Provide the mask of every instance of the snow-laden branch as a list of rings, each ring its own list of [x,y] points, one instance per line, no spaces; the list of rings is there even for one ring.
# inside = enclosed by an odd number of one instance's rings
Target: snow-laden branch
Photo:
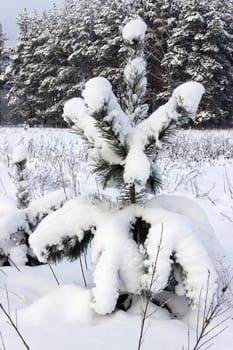
[[[102,314],[110,313],[114,310],[120,291],[137,294],[146,289],[151,280],[151,275],[155,258],[158,255],[155,277],[155,281],[151,290],[155,294],[165,289],[168,284],[169,278],[175,266],[180,265],[180,270],[175,271],[177,280],[176,293],[185,295],[192,303],[193,307],[198,307],[200,300],[200,295],[206,296],[206,286],[207,277],[209,278],[208,289],[208,301],[212,300],[217,287],[217,274],[210,256],[199,238],[195,225],[185,216],[162,209],[156,208],[143,208],[139,206],[130,206],[121,210],[100,208],[77,199],[67,202],[61,209],[47,217],[39,226],[29,239],[31,245],[40,260],[44,262],[49,258],[49,253],[54,247],[65,256],[69,256],[66,252],[69,247],[65,245],[66,237],[69,237],[69,243],[78,241],[80,245],[85,238],[85,232],[91,229],[94,236],[92,243],[92,260],[96,267],[93,277],[95,285],[93,289],[93,300],[92,305],[96,312]],[[144,220],[150,227],[144,243],[145,256],[134,239],[132,228],[138,217]],[[158,245],[161,238],[161,227],[163,227],[162,244]]]
[[[172,122],[176,123],[179,119],[180,115],[177,110],[178,107],[182,107],[188,115],[192,115],[196,113],[199,103],[204,92],[204,88],[202,84],[196,82],[190,81],[179,86],[174,90],[172,95],[168,102],[157,109],[151,116],[140,123],[134,128],[128,136],[127,141],[129,151],[125,160],[125,166],[124,179],[125,183],[136,183],[143,187],[144,187],[149,176],[151,164],[149,159],[144,152],[146,146],[149,142],[150,139],[154,139],[157,148],[161,147],[160,136],[161,132],[167,128]]]
[[[119,105],[115,96],[112,91],[111,85],[107,79],[99,77],[88,80],[86,84],[83,93],[83,98],[74,98],[65,103],[63,116],[65,120],[74,124],[74,129],[76,128],[82,131],[86,139],[91,143],[102,158],[111,164],[120,164],[123,159],[113,151],[109,144],[102,136],[96,124],[99,121],[109,124],[121,143],[125,143],[125,139],[131,128],[130,123]]]
[[[30,237],[29,240],[30,245],[40,261],[45,262],[49,259],[49,254],[51,254],[50,247],[56,247],[56,251],[61,252],[61,257],[65,257],[67,254],[66,250],[70,248],[72,249],[72,245],[78,244],[71,239],[73,238],[77,239],[79,243],[83,240],[85,231],[92,231],[103,218],[104,216],[104,210],[88,203],[80,198],[70,200],[60,209],[46,217],[39,225]],[[68,247],[68,242],[69,240],[70,247]]]

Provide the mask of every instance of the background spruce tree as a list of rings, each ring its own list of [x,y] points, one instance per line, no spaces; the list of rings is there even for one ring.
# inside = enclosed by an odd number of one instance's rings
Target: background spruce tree
[[[0,24],[0,125],[6,120],[7,116],[7,106],[5,96],[6,98],[6,90],[4,86],[5,82],[4,72],[6,67],[9,63],[9,57],[8,50],[6,50],[5,46],[6,38],[3,32],[1,22]]]
[[[207,92],[203,98],[199,115],[201,121],[211,119],[212,123],[231,124],[232,108],[229,103],[232,98],[232,93],[230,89],[233,77],[232,70],[232,55],[230,54],[230,38],[227,29],[216,8],[214,1],[208,2],[204,1],[190,0],[181,3],[181,9],[176,26],[172,31],[167,42],[167,51],[162,62],[167,72],[163,77],[167,85],[164,95],[167,97],[178,83],[188,79],[193,79],[204,84]]]
[[[208,119],[208,125],[231,125],[232,117],[232,32],[232,0],[221,6],[216,0],[206,1],[153,0],[119,1],[102,0],[86,1],[66,0],[61,10],[55,7],[41,15],[35,13],[31,16],[26,12],[19,16],[18,23],[20,27],[19,43],[12,51],[11,64],[3,81],[8,80],[9,94],[8,98],[14,112],[38,124],[63,125],[61,118],[62,106],[66,100],[80,93],[86,81],[96,75],[100,75],[110,80],[115,94],[121,99],[124,92],[122,77],[126,52],[122,42],[119,26],[123,26],[129,16],[134,17],[138,15],[145,20],[148,26],[148,38],[145,48],[145,54],[147,61],[147,92],[146,101],[150,112],[165,102],[177,84],[181,83],[188,79],[194,79],[205,84],[208,93],[204,97],[199,118],[195,123],[204,123]]]
[[[6,38],[5,34],[3,32],[1,22],[0,25],[0,88],[2,88],[3,81],[4,77],[3,78],[5,68],[9,62],[9,56],[8,52],[5,48],[5,44],[7,39]]]
[[[167,88],[166,80],[164,80],[164,76],[166,76],[166,69],[168,69],[161,64],[167,51],[167,42],[173,29],[176,25],[176,22],[178,18],[180,9],[180,0],[139,0],[135,2],[135,12],[147,23],[148,31],[147,39],[145,49],[145,54],[147,59],[148,75],[147,77],[148,81],[147,97],[151,111],[152,111],[160,105],[166,101],[160,99],[160,92]]]
[[[11,62],[10,68],[7,73],[10,89],[8,95],[8,99],[9,103],[12,107],[12,112],[20,115],[28,121],[34,121],[41,116],[37,107],[37,103],[36,96],[40,82],[40,76],[36,60],[34,54],[36,48],[36,44],[33,39],[40,35],[41,18],[35,13],[32,18],[28,14],[26,10],[23,14],[19,16],[18,23],[20,30],[19,43],[13,51],[13,58]]]

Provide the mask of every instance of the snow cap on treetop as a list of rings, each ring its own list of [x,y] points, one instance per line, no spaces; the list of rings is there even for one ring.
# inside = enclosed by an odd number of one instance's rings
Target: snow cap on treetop
[[[110,83],[106,78],[100,77],[96,77],[91,79],[85,84],[85,88],[82,94],[85,102],[89,109],[91,113],[93,112],[97,112],[101,111],[105,104],[106,105],[107,105],[112,95],[112,87]]]
[[[22,143],[17,146],[16,146],[14,150],[13,149],[12,160],[13,164],[21,163],[27,160],[27,152],[25,147]]]
[[[145,33],[147,29],[147,25],[145,23],[142,19],[138,18],[139,19],[132,20],[123,27],[122,34],[124,41],[128,42],[132,44],[133,44],[133,41],[137,40],[135,41],[143,42],[145,37]]]
[[[190,81],[180,85],[174,90],[172,95],[176,100],[179,106],[183,107],[188,113],[195,114],[196,112],[201,99],[205,91],[204,86],[200,83],[192,81]]]

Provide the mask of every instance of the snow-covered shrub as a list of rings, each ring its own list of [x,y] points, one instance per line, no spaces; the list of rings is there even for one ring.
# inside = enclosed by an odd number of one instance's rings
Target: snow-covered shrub
[[[18,207],[21,209],[28,207],[30,200],[30,193],[28,180],[29,174],[28,176],[27,163],[27,153],[25,145],[21,143],[13,150],[12,161],[16,168],[16,177],[17,195],[16,193],[18,203]]]
[[[144,294],[149,292],[151,298],[156,299],[156,295],[166,290],[179,295],[184,295],[190,306],[198,308],[211,301],[217,287],[217,272],[213,261],[214,257],[204,242],[209,233],[207,227],[200,229],[194,217],[186,212],[172,210],[173,205],[164,209],[146,202],[146,192],[156,192],[161,185],[160,173],[156,164],[156,156],[174,127],[194,117],[204,90],[201,84],[194,82],[186,82],[175,89],[167,103],[149,115],[148,106],[144,103],[147,83],[146,76],[146,63],[143,52],[146,26],[140,18],[129,22],[123,29],[123,38],[129,53],[129,57],[124,73],[125,92],[124,101],[124,109],[120,106],[108,80],[102,77],[93,78],[87,82],[81,98],[73,98],[64,105],[64,117],[90,146],[89,157],[92,169],[104,186],[115,184],[121,191],[121,204],[110,207],[99,205],[81,198],[69,201],[60,209],[46,217],[30,237],[30,244],[41,262],[57,261],[63,258],[77,259],[92,239],[92,260],[96,267],[93,277],[95,286],[92,290],[92,306],[97,313],[102,314],[110,313],[115,309],[120,293]]]
[[[16,185],[16,192],[17,204],[12,200],[6,196],[0,195],[0,265],[6,264],[21,265],[26,264],[33,265],[39,263],[35,255],[29,246],[28,241],[29,236],[45,216],[54,211],[60,208],[71,195],[70,190],[60,190],[54,191],[38,199],[29,201],[30,199],[29,172],[27,168],[27,154],[26,147],[21,143],[13,150],[12,159],[13,164],[16,168],[16,174],[14,178]]]
[[[7,263],[18,265],[31,264],[37,264],[38,262],[35,255],[32,251],[28,244],[28,238],[42,220],[50,213],[62,207],[62,205],[66,202],[67,198],[63,190],[58,190],[47,194],[43,197],[31,201],[27,208],[22,209],[18,209],[14,201],[1,194],[0,199],[0,265]],[[70,193],[68,190],[67,193],[70,197]]]

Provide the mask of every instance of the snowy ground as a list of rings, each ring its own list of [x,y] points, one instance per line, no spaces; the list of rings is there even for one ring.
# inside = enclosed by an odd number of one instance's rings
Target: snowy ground
[[[137,348],[140,326],[141,301],[136,301],[129,314],[119,311],[110,316],[97,316],[88,308],[89,292],[83,288],[83,282],[79,262],[65,262],[53,267],[60,283],[59,288],[48,265],[36,267],[20,267],[20,272],[14,267],[0,267],[0,300],[16,322],[31,350],[99,349],[114,350],[123,349],[132,350]],[[218,131],[212,132],[186,131],[180,133],[173,147],[163,155],[159,161],[164,178],[164,193],[181,194],[193,199],[205,210],[221,244],[226,251],[228,258],[232,263],[233,242],[233,131]],[[85,146],[81,144],[77,136],[66,130],[47,130],[31,129],[25,131],[19,128],[0,128],[0,193],[15,200],[15,186],[12,180],[13,169],[11,155],[13,147],[23,138],[28,143],[30,176],[33,196],[37,198],[51,190],[71,187],[73,195],[93,193],[102,194],[100,187],[92,176],[86,162]],[[190,338],[186,320],[171,319],[166,311],[158,309],[149,317],[142,350],[193,349],[192,344],[195,338],[194,320],[190,319]],[[0,350],[20,350],[25,348],[13,328],[8,323],[2,312],[0,318]],[[229,317],[227,323],[228,327],[223,333],[213,340],[213,350],[233,350],[233,310],[228,310],[222,317]],[[90,287],[92,283],[91,278],[92,266],[88,260],[88,269],[85,273]],[[117,192],[113,188],[103,193],[106,198],[117,197]],[[188,348],[188,338],[192,340]]]

